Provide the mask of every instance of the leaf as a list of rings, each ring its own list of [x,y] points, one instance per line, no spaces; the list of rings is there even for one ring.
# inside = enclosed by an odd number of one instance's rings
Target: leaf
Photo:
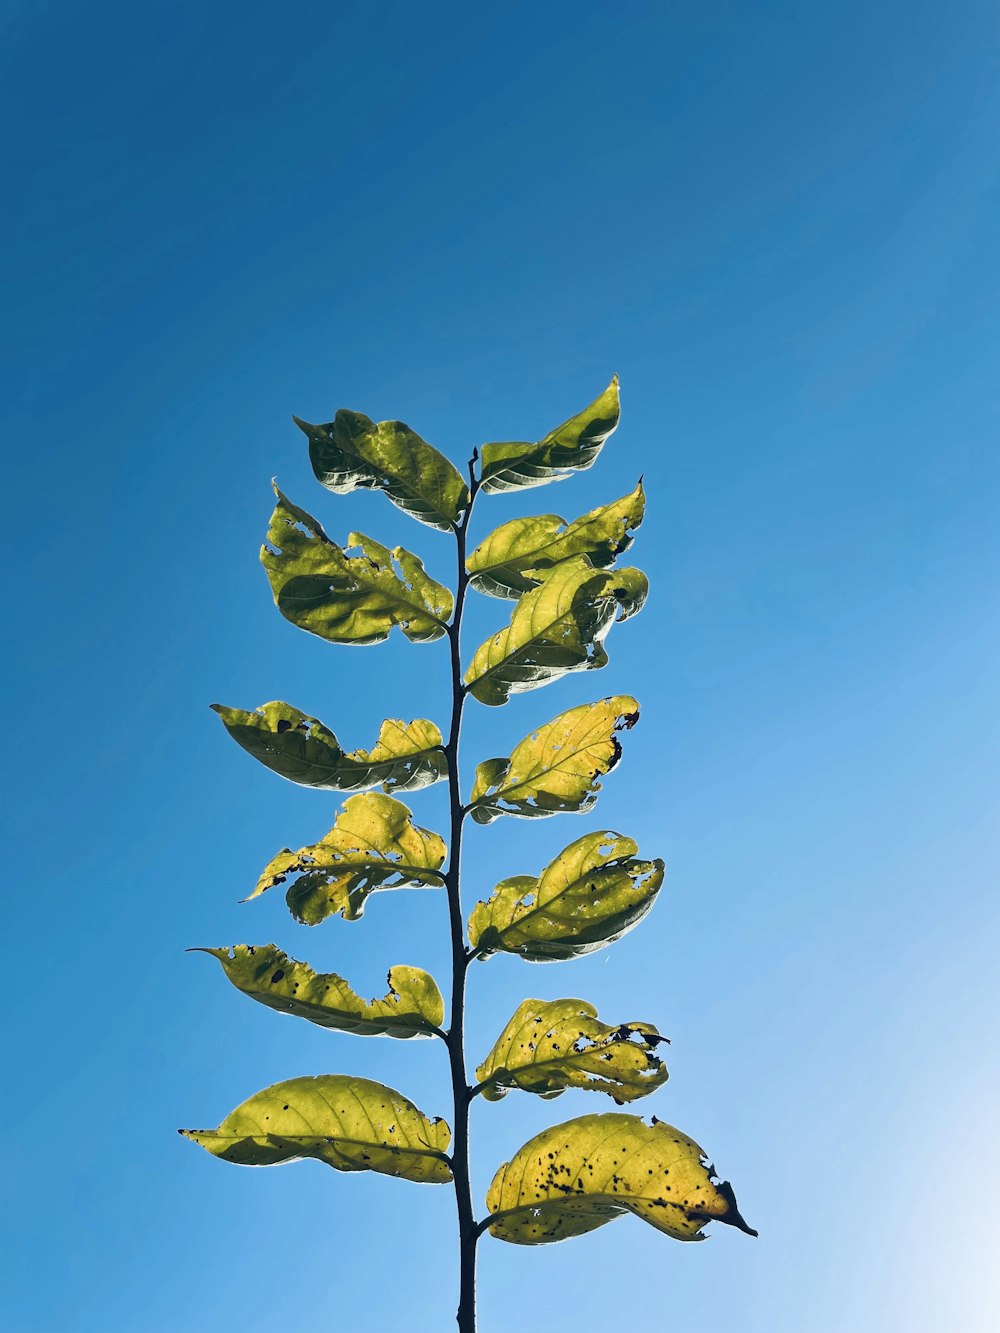
[[[361,413],[343,410],[337,412],[333,422],[315,425],[293,418],[309,439],[310,460],[316,477],[331,492],[342,495],[358,489],[380,489],[402,510],[427,525],[442,530],[452,530],[469,501],[468,488],[451,461],[400,421],[375,422]]]
[[[478,764],[469,809],[474,820],[485,825],[505,814],[523,817],[544,817],[563,812],[585,812],[594,806],[601,787],[597,779],[615,767],[622,751],[615,732],[630,728],[638,721],[639,704],[632,696],[615,696],[568,710],[530,734],[515,747],[509,759],[491,759]]]
[[[378,889],[437,886],[445,881],[439,870],[447,851],[442,837],[412,823],[409,809],[396,799],[370,792],[347,799],[330,830],[320,842],[294,851],[285,848],[268,863],[249,899],[254,898],[295,875],[298,879],[287,889],[286,900],[293,916],[304,924],[315,925],[338,912],[351,922],[361,917],[367,896]]]
[[[239,1165],[268,1166],[312,1157],[338,1170],[348,1172],[368,1170],[421,1183],[447,1183],[453,1178],[445,1155],[451,1139],[449,1126],[441,1118],[429,1119],[397,1091],[365,1078],[329,1074],[283,1081],[253,1095],[228,1115],[216,1129],[178,1131],[217,1157]]]
[[[288,704],[274,700],[253,712],[212,704],[229,734],[239,745],[273,772],[301,785],[324,790],[355,791],[378,786],[385,792],[415,791],[447,777],[447,763],[438,726],[424,718],[408,723],[393,718],[383,721],[373,750],[343,751],[335,735],[323,723]]]
[[[569,845],[536,877],[524,875],[511,877],[498,884],[487,902],[478,903],[471,914],[468,931],[472,950],[484,957],[496,952],[514,953],[531,962],[546,962],[575,958],[610,944],[631,929],[648,911],[663,881],[663,861],[637,859],[637,843],[610,830],[587,834]]]
[[[315,518],[290,502],[275,486],[277,501],[261,556],[279,611],[292,623],[331,642],[360,645],[383,642],[395,625],[413,642],[429,642],[444,636],[453,608],[452,593],[427,575],[419,558],[399,546],[391,551],[363,533],[351,533],[347,547],[358,547],[357,554],[341,548],[329,538]]]
[[[384,999],[362,1000],[338,974],[317,974],[308,964],[291,959],[271,943],[264,946],[237,945],[230,948],[208,948],[199,950],[218,959],[231,983],[249,997],[280,1012],[299,1016],[322,1027],[364,1036],[427,1037],[437,1033],[444,1020],[444,1001],[435,980],[426,972],[416,967],[394,966],[387,975],[388,993]]]
[[[514,607],[509,625],[484,642],[475,653],[464,678],[468,691],[480,702],[490,706],[504,705],[510,694],[538,688],[570,672],[601,668],[609,661],[602,643],[615,620],[624,620],[641,608],[648,590],[647,578],[637,569],[629,568],[611,572],[594,569],[584,557],[579,557],[559,565],[539,587],[521,597]]]
[[[585,1234],[628,1212],[677,1240],[692,1241],[704,1239],[702,1232],[709,1221],[720,1221],[755,1236],[740,1214],[729,1182],[717,1182],[701,1148],[676,1128],[655,1120],[649,1126],[638,1116],[610,1113],[580,1117],[542,1131],[497,1170],[487,1196],[491,1236],[513,1243],[527,1245],[550,1243]]]
[[[567,477],[571,471],[589,468],[596,459],[604,443],[617,427],[620,414],[619,383],[616,375],[606,390],[582,412],[565,422],[536,443],[518,442],[485,444],[482,448],[482,490],[493,493],[536,486]]]
[[[610,504],[596,508],[567,525],[561,517],[552,514],[514,519],[498,527],[473,552],[466,563],[471,585],[484,594],[501,598],[516,598],[535,587],[557,565],[576,556],[586,556],[595,567],[608,567],[632,545],[631,531],[642,523],[645,500],[641,480],[634,491]]]
[[[579,999],[547,1001],[529,999],[522,1002],[476,1074],[486,1100],[498,1101],[513,1087],[550,1099],[571,1088],[605,1092],[621,1105],[651,1093],[667,1081],[668,1070],[655,1053],[656,1045],[665,1040],[651,1024],[627,1023],[614,1027],[599,1021],[594,1006]]]

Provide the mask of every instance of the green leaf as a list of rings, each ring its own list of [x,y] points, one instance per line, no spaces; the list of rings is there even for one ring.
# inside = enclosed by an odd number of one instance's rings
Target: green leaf
[[[254,898],[294,876],[296,881],[287,889],[286,900],[292,915],[303,924],[314,925],[337,913],[352,921],[361,918],[367,897],[376,890],[406,887],[439,886],[445,881],[439,870],[447,851],[441,836],[413,824],[407,807],[391,797],[375,793],[353,796],[345,802],[333,826],[320,842],[294,851],[285,848],[268,863],[249,899]]]
[[[617,427],[620,414],[619,383],[616,375],[606,390],[582,412],[565,422],[536,443],[521,442],[489,443],[482,447],[482,490],[493,493],[536,486],[567,477],[571,470],[584,470],[592,465],[606,440]]]
[[[637,843],[610,830],[588,834],[567,846],[537,877],[525,875],[511,877],[498,884],[487,902],[477,903],[468,922],[471,948],[482,957],[498,952],[517,954],[529,962],[548,962],[578,957],[614,942],[634,926],[650,908],[663,881],[663,861],[637,859]]]
[[[602,643],[615,620],[624,620],[641,608],[649,587],[645,576],[635,568],[612,571],[595,570],[583,556],[560,564],[539,587],[521,597],[514,607],[509,625],[484,642],[477,650],[464,677],[469,692],[482,703],[493,707],[505,704],[510,694],[536,689],[572,671],[602,668],[609,660]]]
[[[452,462],[400,421],[373,422],[363,414],[341,409],[330,424],[315,425],[293,418],[309,439],[309,454],[315,476],[330,491],[343,495],[357,489],[380,489],[402,510],[427,525],[442,530],[452,529],[469,502],[468,488]]]
[[[551,514],[514,519],[500,526],[473,551],[467,563],[471,586],[488,595],[501,598],[517,598],[539,584],[556,565],[576,556],[586,556],[595,567],[608,567],[632,545],[632,533],[642,522],[645,501],[641,481],[634,491],[610,504],[596,508],[567,525],[561,517]]]
[[[337,973],[318,974],[307,964],[290,958],[273,944],[262,946],[237,945],[230,948],[208,948],[200,950],[218,959],[231,983],[249,997],[280,1012],[299,1016],[322,1027],[364,1036],[425,1037],[438,1033],[444,1020],[444,1002],[438,986],[429,973],[418,968],[399,965],[388,972],[388,993],[384,999],[363,1000]]]
[[[229,734],[240,746],[276,774],[302,785],[323,790],[356,791],[379,786],[386,792],[415,791],[447,777],[447,763],[438,726],[423,718],[407,723],[393,718],[383,721],[373,750],[343,751],[335,735],[323,723],[288,704],[276,701],[264,704],[254,712],[213,704]]]
[[[485,825],[505,814],[526,817],[543,817],[563,812],[585,812],[593,806],[601,789],[598,777],[609,772],[618,762],[622,750],[615,733],[632,727],[638,719],[639,704],[632,696],[615,696],[568,710],[530,734],[515,747],[509,759],[491,759],[478,764],[469,809],[474,820]]]
[[[419,558],[401,547],[390,550],[361,533],[350,534],[347,551],[333,542],[310,514],[294,505],[275,487],[278,500],[261,554],[278,610],[292,623],[331,642],[364,645],[384,641],[395,625],[413,642],[429,642],[444,636],[453,608],[452,593],[427,575]]]
[[[657,1090],[668,1078],[667,1068],[655,1054],[655,1046],[665,1040],[652,1025],[631,1022],[612,1027],[598,1020],[595,1006],[578,999],[547,1001],[531,999],[522,1002],[476,1074],[486,1100],[499,1101],[512,1087],[550,1099],[570,1087],[607,1093],[619,1104],[635,1100]]]
[[[755,1236],[740,1214],[729,1182],[717,1182],[701,1147],[677,1129],[654,1119],[650,1126],[637,1116],[612,1113],[580,1117],[542,1131],[497,1170],[487,1196],[491,1236],[513,1243],[527,1245],[550,1243],[585,1234],[628,1212],[675,1239],[689,1242],[704,1239],[703,1230],[710,1221],[720,1221]]]
[[[217,1129],[178,1131],[218,1158],[240,1165],[267,1166],[311,1157],[345,1173],[368,1170],[421,1183],[447,1183],[453,1178],[445,1155],[450,1142],[450,1128],[441,1118],[429,1119],[401,1094],[381,1084],[362,1078],[331,1074],[314,1077],[300,1077],[276,1084],[247,1099],[224,1119]]]

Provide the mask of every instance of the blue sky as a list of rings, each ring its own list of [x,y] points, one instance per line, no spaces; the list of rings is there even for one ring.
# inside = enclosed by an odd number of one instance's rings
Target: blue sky
[[[477,533],[521,511],[578,514],[647,480],[649,515],[633,552],[654,585],[645,614],[610,636],[610,666],[469,716],[465,761],[496,754],[563,708],[614,692],[635,692],[644,711],[594,815],[475,829],[466,858],[469,903],[503,874],[535,870],[588,827],[619,828],[669,865],[664,892],[646,924],[613,948],[556,968],[495,959],[472,974],[471,1055],[485,1051],[522,995],[592,997],[608,1019],[651,1019],[670,1035],[671,1081],[644,1107],[696,1137],[734,1185],[759,1241],[723,1228],[704,1246],[676,1246],[631,1218],[551,1249],[481,1246],[481,1327],[564,1330],[625,1320],[657,1331],[711,1322],[737,1333],[982,1331],[996,1326],[996,1030],[997,287],[997,13],[992,3],[360,5],[8,4],[3,93],[13,194],[4,244],[9,590],[8,992],[4,1328],[13,1333],[212,1330],[449,1329],[454,1311],[453,1204],[449,1192],[303,1165],[258,1173],[221,1165],[177,1139],[175,1126],[213,1123],[256,1088],[302,1073],[351,1072],[389,1081],[431,1113],[447,1110],[446,1062],[436,1045],[341,1038],[251,1005],[190,945],[272,941],[376,994],[391,962],[447,970],[444,905],[426,894],[381,895],[358,925],[295,926],[277,895],[238,905],[268,856],[325,832],[337,801],[273,779],[228,742],[207,705],[285,698],[326,720],[349,745],[368,745],[383,715],[445,717],[445,648],[390,642],[361,655],[298,633],[276,614],[257,558],[274,476],[341,539],[354,527],[413,546],[439,575],[451,572],[448,538],[413,525],[378,495],[334,499],[317,488],[290,413],[322,421],[340,405],[406,421],[461,463],[474,443],[540,435],[622,375],[623,424],[592,470],[558,486],[481,505]],[[546,1123],[597,1109],[583,1092],[549,1104],[521,1096],[474,1108],[475,1184],[480,1200],[495,1166]],[[470,615],[469,649],[502,621],[504,607],[483,600]],[[442,788],[411,798],[420,823],[444,826]]]

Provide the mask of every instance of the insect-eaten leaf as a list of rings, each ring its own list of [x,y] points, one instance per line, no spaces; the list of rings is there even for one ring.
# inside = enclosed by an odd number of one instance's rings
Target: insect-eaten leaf
[[[334,973],[316,973],[308,964],[294,960],[273,944],[261,946],[236,945],[231,948],[208,948],[197,950],[217,958],[230,982],[245,995],[279,1012],[301,1017],[319,1026],[361,1036],[426,1037],[439,1033],[444,1019],[444,1002],[439,988],[428,972],[402,964],[391,968],[387,976],[388,992],[384,999],[363,1000],[342,977]]]
[[[315,425],[293,418],[309,440],[309,454],[315,477],[330,491],[343,495],[357,489],[381,489],[400,509],[429,526],[445,531],[454,527],[468,503],[469,491],[459,472],[447,458],[400,421],[374,422],[364,414],[340,409],[331,423]]]
[[[649,1126],[638,1116],[609,1113],[584,1116],[545,1130],[526,1143],[510,1161],[499,1168],[488,1191],[487,1204],[492,1219],[487,1230],[498,1239],[521,1245],[545,1244],[585,1234],[626,1213],[632,1213],[665,1234],[681,1241],[701,1241],[706,1224],[716,1220],[756,1236],[741,1216],[730,1183],[717,1181],[701,1147],[678,1130],[655,1119]]]
[[[361,918],[367,897],[376,890],[407,887],[440,887],[445,880],[440,871],[447,850],[441,836],[413,824],[407,807],[391,797],[375,793],[353,796],[345,802],[332,828],[321,841],[295,851],[284,849],[268,863],[249,899],[295,877],[285,896],[291,914],[303,924],[314,925],[337,913],[352,921]]]
[[[530,962],[560,961],[582,956],[614,942],[634,926],[650,908],[660,888],[664,872],[663,861],[638,859],[636,842],[611,830],[588,834],[567,846],[538,876],[520,875],[500,881],[487,901],[477,903],[470,917],[468,931],[471,949],[482,958],[497,952],[516,954]]]
[[[477,766],[469,810],[475,821],[485,825],[506,814],[522,817],[543,817],[565,812],[585,812],[594,806],[601,786],[597,779],[610,771],[619,761],[621,749],[616,733],[632,727],[638,719],[639,704],[632,696],[614,696],[570,709],[525,737],[506,759],[488,759]]]
[[[452,1177],[446,1154],[451,1136],[448,1124],[440,1118],[430,1119],[398,1092],[365,1078],[330,1074],[292,1079],[274,1085],[250,1097],[228,1115],[216,1129],[183,1129],[178,1132],[219,1158],[240,1165],[264,1167],[311,1157],[345,1173],[368,1170],[421,1183],[448,1183]]]
[[[330,539],[316,519],[293,504],[275,487],[278,500],[261,554],[278,610],[293,624],[331,642],[362,646],[384,641],[395,625],[413,642],[429,642],[444,636],[453,608],[453,596],[447,587],[429,578],[419,557],[398,546],[391,551],[363,533],[351,533],[345,550]]]
[[[654,1051],[664,1039],[653,1025],[633,1022],[612,1026],[598,1020],[596,1007],[578,998],[549,1001],[529,999],[522,1002],[475,1075],[487,1101],[499,1100],[511,1089],[520,1089],[549,1099],[569,1088],[598,1091],[609,1095],[619,1104],[630,1102],[657,1090],[668,1078],[667,1068]]]
[[[609,660],[602,643],[615,620],[624,620],[641,609],[648,591],[647,577],[634,567],[613,571],[597,570],[582,556],[559,565],[539,587],[521,597],[514,608],[509,625],[488,639],[475,652],[464,678],[468,691],[482,703],[493,707],[505,704],[510,694],[538,688],[570,672],[603,667]]]
[[[552,514],[514,519],[500,526],[473,551],[467,562],[471,586],[489,596],[509,599],[519,597],[536,586],[557,566],[568,559],[585,555],[595,567],[606,568],[632,545],[632,531],[641,524],[644,510],[644,492],[640,481],[633,492],[607,505],[596,508],[567,525],[561,517]]]
[[[565,478],[573,471],[589,468],[596,459],[604,443],[617,427],[620,415],[619,382],[616,375],[606,390],[584,410],[550,432],[539,442],[516,442],[488,443],[482,447],[482,489],[489,494],[536,486]]]
[[[301,785],[324,790],[357,791],[378,787],[388,793],[418,790],[447,777],[447,763],[438,726],[423,718],[407,723],[393,718],[383,721],[373,750],[343,751],[334,733],[315,718],[284,702],[272,701],[252,712],[213,704],[230,736],[245,750],[276,774]]]

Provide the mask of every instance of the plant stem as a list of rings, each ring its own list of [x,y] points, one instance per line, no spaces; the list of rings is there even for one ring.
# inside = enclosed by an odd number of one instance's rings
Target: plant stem
[[[457,1205],[460,1257],[460,1290],[457,1317],[459,1333],[476,1333],[475,1280],[477,1229],[473,1208],[469,1164],[469,1105],[471,1098],[467,1080],[464,1047],[465,982],[469,958],[466,947],[460,887],[462,826],[464,818],[459,771],[459,744],[465,693],[462,677],[460,645],[461,622],[468,581],[466,569],[466,534],[478,486],[474,474],[475,454],[470,462],[470,499],[460,524],[455,528],[458,569],[454,615],[449,629],[452,694],[451,729],[446,747],[450,804],[450,860],[446,879],[452,948],[452,1006],[447,1043],[449,1052],[454,1104],[454,1133],[452,1164]]]

